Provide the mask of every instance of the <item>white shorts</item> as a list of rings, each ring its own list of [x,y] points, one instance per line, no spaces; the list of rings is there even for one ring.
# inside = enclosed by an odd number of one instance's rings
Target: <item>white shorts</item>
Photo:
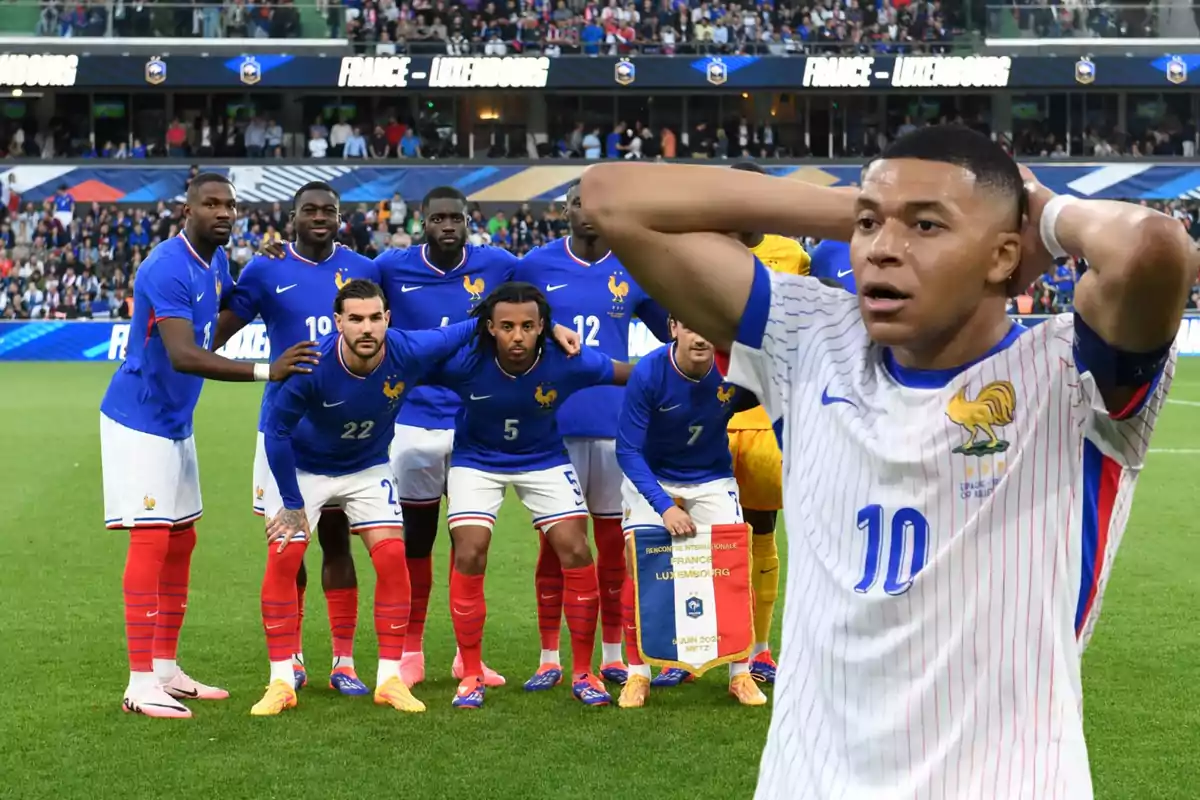
[[[400,502],[411,505],[430,505],[439,503],[446,492],[447,476],[454,438],[454,429],[427,429],[404,425],[396,425],[390,454],[391,466],[399,488]]]
[[[178,525],[198,520],[203,511],[194,438],[174,440],[130,429],[101,413],[100,432],[105,525],[112,529]]]
[[[310,531],[316,531],[323,509],[330,506],[339,506],[344,509],[352,532],[376,528],[403,528],[403,520],[393,476],[389,465],[383,464],[358,472],[340,476],[325,476],[297,470],[298,485],[304,500]],[[274,481],[264,488],[263,506],[266,519],[272,519],[283,507],[283,503]]]
[[[588,514],[582,490],[571,464],[537,471],[509,473],[492,473],[466,467],[454,467],[449,470],[447,523],[450,529],[466,525],[477,525],[492,529],[504,499],[506,487],[513,486],[518,497],[532,515],[534,526],[544,532],[558,522],[570,519],[586,519]]]
[[[265,435],[261,432],[257,432],[256,447],[253,469],[252,504],[253,513],[259,516],[265,516],[264,500],[268,493],[278,498],[278,489],[267,459],[265,448]],[[341,508],[339,503],[334,502],[326,505],[323,510],[332,510]]]
[[[682,484],[659,482],[663,489],[671,498],[681,502],[683,509],[690,515],[697,526],[706,526],[741,523],[743,519],[738,492],[738,486],[735,478],[725,478],[698,484]],[[624,511],[623,530],[628,535],[633,529],[641,527],[662,527],[662,518],[627,477],[622,484]]]
[[[598,518],[620,519],[622,514],[622,489],[623,473],[617,461],[614,439],[566,438],[564,442],[584,493],[588,509],[591,515]]]

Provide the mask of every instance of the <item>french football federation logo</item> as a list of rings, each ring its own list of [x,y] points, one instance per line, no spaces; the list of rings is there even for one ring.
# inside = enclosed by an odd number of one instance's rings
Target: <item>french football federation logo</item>
[[[972,456],[980,456],[1004,452],[1009,448],[1009,442],[1001,439],[996,434],[995,429],[1009,424],[1013,421],[1016,401],[1014,388],[1009,381],[994,381],[984,386],[973,401],[966,398],[966,387],[961,388],[950,401],[947,407],[946,414],[950,420],[964,428],[969,435],[967,441],[953,449],[954,453]],[[986,437],[986,441],[977,441],[981,435]]]

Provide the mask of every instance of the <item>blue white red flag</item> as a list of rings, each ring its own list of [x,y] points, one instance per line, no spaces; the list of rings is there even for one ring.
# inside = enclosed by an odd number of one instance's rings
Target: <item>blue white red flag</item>
[[[699,676],[713,667],[747,658],[753,647],[753,602],[750,575],[750,528],[745,523],[700,528],[696,536],[672,537],[664,527],[636,528],[632,534],[636,562],[634,571],[639,653],[648,664],[683,668]]]

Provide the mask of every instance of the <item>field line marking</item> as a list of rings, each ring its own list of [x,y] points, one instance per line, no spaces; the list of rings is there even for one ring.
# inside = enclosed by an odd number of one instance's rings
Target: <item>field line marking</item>
[[[1179,405],[1191,407],[1200,407],[1200,401],[1183,400],[1173,399],[1168,399],[1165,401],[1169,404]]]
[[[1200,455],[1200,449],[1193,449],[1185,448],[1181,449],[1173,448],[1151,448],[1148,452],[1151,454],[1165,454],[1188,455]]]

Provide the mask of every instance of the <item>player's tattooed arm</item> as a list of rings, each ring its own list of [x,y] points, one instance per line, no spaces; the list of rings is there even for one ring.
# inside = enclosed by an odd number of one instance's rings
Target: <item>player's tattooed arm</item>
[[[155,322],[173,367],[176,371],[214,380],[238,382],[255,381],[254,363],[236,361],[222,357],[196,344],[192,321],[181,318],[165,318]],[[286,351],[270,365],[271,381],[280,381],[295,373],[311,372],[311,365],[317,363],[318,353],[315,349],[316,342],[301,342]]]
[[[303,532],[306,536],[310,534],[307,515],[304,509],[292,509],[284,508],[276,514],[267,525],[266,530],[267,539],[269,544],[277,544],[277,552],[282,552],[297,533]]]
[[[284,258],[286,254],[285,243],[282,239],[276,238],[264,238],[261,242],[258,254],[275,260]]]

